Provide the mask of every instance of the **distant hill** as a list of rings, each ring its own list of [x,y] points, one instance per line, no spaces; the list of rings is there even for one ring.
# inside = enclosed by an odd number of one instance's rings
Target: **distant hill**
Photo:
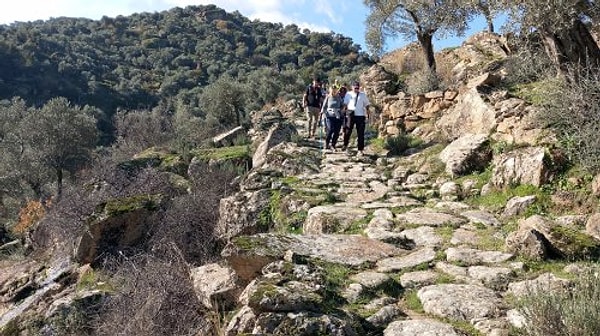
[[[118,108],[133,109],[152,107],[163,101],[196,93],[202,87],[224,75],[243,81],[253,71],[268,69],[297,77],[297,83],[307,82],[314,73],[333,76],[354,73],[373,62],[352,39],[339,34],[302,31],[296,26],[252,21],[237,12],[229,13],[213,5],[176,8],[162,12],[134,14],[130,16],[104,17],[99,20],[61,17],[45,21],[0,25],[0,100],[19,95],[30,103],[39,105],[56,96],[64,96],[74,103],[95,105],[110,114]]]

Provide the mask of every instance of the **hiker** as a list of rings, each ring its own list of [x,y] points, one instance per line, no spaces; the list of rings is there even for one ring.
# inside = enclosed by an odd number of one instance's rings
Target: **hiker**
[[[320,116],[326,116],[327,132],[325,142],[325,149],[328,150],[334,151],[342,123],[341,112],[343,102],[338,93],[338,88],[336,85],[332,85],[329,90],[329,94],[326,96],[322,106]]]
[[[346,124],[347,126],[346,119],[346,115],[347,113],[344,107],[345,106],[342,106],[341,114],[341,118],[342,124],[341,131],[338,135],[342,134],[342,139],[344,138],[343,137],[346,132]],[[343,104],[345,97],[347,93],[347,86],[346,84],[342,84],[339,89],[338,92],[339,95]],[[336,137],[336,141],[337,143],[337,139]]]
[[[365,136],[365,131],[366,123],[369,118],[369,112],[368,108],[370,103],[366,93],[360,91],[360,85],[357,81],[352,84],[352,90],[345,95],[344,103],[347,113],[346,123],[347,121],[347,128],[344,137],[344,145],[342,149],[347,151],[350,138],[354,126],[356,125],[357,135],[357,150],[358,148],[357,156],[361,158],[364,154]]]
[[[304,94],[303,99],[303,107],[305,110],[307,116],[308,128],[308,137],[314,139],[317,127],[318,120],[322,102],[323,98],[321,87],[321,81],[316,76],[313,80],[312,84],[308,86]]]

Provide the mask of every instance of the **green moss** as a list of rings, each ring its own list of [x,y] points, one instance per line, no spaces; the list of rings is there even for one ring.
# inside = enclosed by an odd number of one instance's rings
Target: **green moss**
[[[474,207],[482,207],[493,212],[500,212],[511,198],[516,197],[520,197],[532,195],[536,195],[536,201],[528,209],[523,216],[530,216],[534,214],[544,214],[550,211],[552,207],[552,201],[549,193],[545,190],[529,184],[524,184],[509,188],[494,190],[488,194],[482,196],[472,197],[467,199],[466,202],[467,203]]]
[[[541,106],[546,102],[549,92],[556,92],[556,86],[558,82],[554,78],[550,78],[539,81],[523,84],[518,84],[513,86],[509,88],[509,93],[512,95],[522,99],[529,103],[534,105]]]
[[[417,290],[410,290],[406,292],[405,293],[404,298],[403,298],[407,308],[415,312],[420,313],[424,313],[423,305],[417,295]]]
[[[264,240],[256,236],[238,236],[231,239],[232,244],[236,246],[238,248],[247,251],[252,250],[255,248],[264,246]]]
[[[372,214],[368,214],[367,216],[353,221],[350,224],[342,233],[349,234],[362,234],[364,229],[366,228],[368,224],[374,217]]]
[[[441,320],[451,325],[456,329],[470,336],[483,336],[483,334],[478,330],[470,323],[466,321],[461,320],[457,320],[446,318]]]
[[[162,199],[162,195],[137,195],[131,197],[115,199],[110,200],[104,203],[99,204],[96,209],[96,215],[102,214],[104,216],[110,217],[119,215],[137,210],[144,209],[152,211],[157,209]],[[91,217],[95,219],[95,216]]]
[[[565,254],[565,257],[570,259],[586,257],[597,258],[600,254],[600,245],[596,239],[587,234],[565,226],[560,225],[556,225],[551,228],[550,233],[554,241],[561,245],[557,247]]]

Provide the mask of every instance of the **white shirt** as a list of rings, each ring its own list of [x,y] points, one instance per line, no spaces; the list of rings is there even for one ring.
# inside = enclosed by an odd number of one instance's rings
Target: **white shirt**
[[[344,99],[344,103],[349,111],[354,111],[354,116],[366,116],[366,109],[370,104],[369,100],[367,96],[364,92],[360,92],[356,93],[353,89],[346,94]],[[358,93],[358,100],[355,98]],[[355,101],[357,102],[355,106]]]

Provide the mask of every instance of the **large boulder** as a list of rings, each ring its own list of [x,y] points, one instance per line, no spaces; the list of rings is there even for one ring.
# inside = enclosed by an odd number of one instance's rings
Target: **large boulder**
[[[255,191],[245,191],[239,192],[231,196],[221,199],[219,209],[220,216],[215,229],[215,234],[221,239],[226,241],[238,235],[253,234],[261,232],[267,232],[271,225],[269,217],[264,215],[269,209],[269,204],[272,193],[270,189],[263,189]]]
[[[258,168],[262,166],[267,160],[267,154],[271,148],[281,143],[291,141],[293,137],[298,134],[295,126],[290,123],[286,122],[277,123],[270,128],[266,137],[258,146],[255,152],[253,157],[252,162],[253,167]]]
[[[535,215],[520,221],[518,230],[507,237],[507,248],[519,252],[524,255],[534,257],[539,256],[535,259],[540,259],[546,256],[565,258],[572,260],[576,259],[597,258],[600,254],[600,241],[584,232],[580,231],[539,215]],[[518,246],[514,243],[527,243],[527,246]],[[540,247],[540,241],[544,243],[544,247]],[[540,239],[540,235],[544,237]]]
[[[158,210],[162,201],[162,195],[137,195],[132,197],[113,199],[99,204],[87,220],[87,229],[78,240],[75,251],[75,260],[83,264],[97,262],[100,256],[117,252],[141,244],[149,228],[148,219],[154,212]]]
[[[283,259],[302,260],[310,259],[346,265],[352,267],[357,267],[375,263],[380,259],[403,254],[407,251],[382,242],[358,235],[292,235],[259,234],[251,236],[242,236],[233,238],[221,253],[242,281],[249,281],[258,275],[264,266],[274,261]]]
[[[488,134],[467,134],[454,141],[449,145],[440,153],[439,157],[446,165],[446,172],[452,176],[468,174],[476,170],[481,170],[486,167],[492,157],[490,148],[487,146],[488,142]]]
[[[526,184],[530,184],[538,187],[545,183],[550,179],[552,172],[550,164],[551,161],[544,147],[527,147],[517,149],[500,155],[494,158],[493,163],[494,168],[492,173],[491,184],[497,187],[508,187],[513,185]]]
[[[467,91],[459,95],[455,100],[455,104],[451,107],[440,117],[436,123],[437,129],[447,138],[451,140],[456,139],[465,134],[490,134],[497,126],[495,110],[482,96],[476,88],[472,88]]]

